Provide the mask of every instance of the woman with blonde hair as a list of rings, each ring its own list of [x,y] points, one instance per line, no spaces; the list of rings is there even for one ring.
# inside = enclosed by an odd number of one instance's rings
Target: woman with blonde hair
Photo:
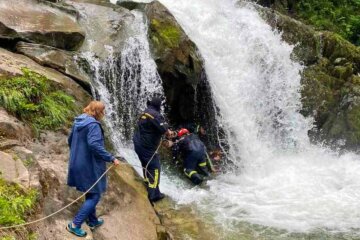
[[[105,107],[103,103],[98,101],[91,101],[89,105],[85,107],[82,114],[75,118],[71,133],[68,139],[68,143],[70,148],[70,156],[68,174],[68,180],[67,184],[72,187],[75,187],[78,191],[85,192],[95,183],[106,170],[106,162],[111,162],[117,166],[120,162],[111,154],[105,150],[104,143],[104,136],[102,127],[100,121],[104,116]],[[96,206],[101,198],[101,194],[106,191],[106,177],[103,177],[85,196],[85,201],[77,213],[72,222],[67,225],[66,229],[77,236],[84,237],[88,234],[81,228],[82,223],[86,222],[91,229],[101,226],[105,220],[96,217]]]

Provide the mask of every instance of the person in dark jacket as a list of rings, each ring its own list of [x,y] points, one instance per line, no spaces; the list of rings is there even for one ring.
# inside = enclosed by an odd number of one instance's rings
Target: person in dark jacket
[[[202,141],[199,139],[198,134],[190,133],[187,129],[183,128],[178,131],[178,138],[177,142],[173,146],[173,157],[175,160],[180,152],[183,159],[184,172],[187,177],[196,185],[201,184],[204,178],[210,175],[208,170],[206,158],[206,148]]]
[[[103,118],[105,108],[104,104],[98,101],[92,101],[84,110],[82,115],[76,117],[68,141],[70,149],[70,158],[69,163],[67,184],[71,187],[75,187],[78,191],[85,192],[95,183],[106,170],[106,163],[113,163],[118,166],[119,162],[115,157],[105,150],[104,145],[104,136],[102,127],[99,121]],[[80,226],[86,221],[90,228],[98,227],[104,223],[103,219],[96,217],[96,206],[100,199],[101,195],[106,189],[106,177],[104,176],[85,196],[85,201],[77,213],[72,222],[67,225],[67,230],[76,235],[82,237],[88,235]]]
[[[148,197],[151,202],[155,202],[165,197],[160,191],[159,187],[161,166],[160,165],[160,159],[157,153],[161,140],[163,134],[172,134],[160,112],[161,104],[161,99],[157,97],[153,97],[147,104],[147,107],[138,120],[137,129],[133,137],[134,147],[143,167],[144,179],[147,185]]]

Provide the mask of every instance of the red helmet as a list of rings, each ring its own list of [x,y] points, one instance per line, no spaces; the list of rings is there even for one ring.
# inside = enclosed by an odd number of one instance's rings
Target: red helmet
[[[184,134],[188,134],[190,132],[185,128],[181,128],[178,132],[178,137],[180,137],[184,135]]]

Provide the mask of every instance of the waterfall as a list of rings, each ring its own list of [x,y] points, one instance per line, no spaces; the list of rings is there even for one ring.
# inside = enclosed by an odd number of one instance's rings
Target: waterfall
[[[146,101],[154,94],[163,95],[163,91],[161,81],[156,69],[156,65],[150,55],[149,45],[147,41],[147,25],[143,23],[144,19],[142,12],[132,11],[135,17],[130,26],[130,36],[126,41],[120,53],[115,53],[113,46],[107,46],[108,58],[104,61],[94,56],[91,52],[87,52],[82,55],[89,63],[92,72],[93,90],[93,94],[107,105],[105,121],[106,125],[113,132],[110,136],[115,146],[121,146],[125,147],[130,140],[134,132],[134,127],[136,126],[137,118],[141,112],[146,106]]]
[[[160,0],[173,14],[189,36],[198,46],[205,61],[205,66],[216,105],[220,111],[219,122],[227,134],[230,147],[230,157],[239,167],[237,171],[225,174],[207,183],[209,190],[194,188],[172,196],[180,203],[196,203],[199,208],[214,215],[217,222],[228,227],[235,226],[242,221],[293,231],[307,232],[316,229],[328,229],[332,231],[349,231],[360,226],[360,174],[360,156],[350,153],[341,155],[324,147],[311,144],[307,135],[308,130],[312,128],[312,119],[305,118],[298,112],[301,108],[300,83],[302,66],[290,59],[293,47],[281,40],[281,34],[273,31],[269,25],[261,18],[251,4],[232,0],[184,0],[180,1]]]
[[[108,53],[108,57],[104,60],[96,56],[90,51],[82,53],[80,57],[86,60],[90,68],[92,78],[93,94],[98,99],[106,104],[104,123],[109,130],[109,137],[111,140],[116,154],[123,157],[129,162],[134,165],[136,170],[140,173],[142,172],[138,158],[132,148],[132,141],[131,141],[139,114],[145,109],[147,100],[154,94],[163,95],[163,90],[161,80],[157,72],[156,65],[150,54],[149,45],[147,39],[147,25],[141,12],[135,10],[132,12],[134,19],[129,25],[127,31],[129,36],[121,47],[121,51],[115,51],[114,46],[104,46]]]
[[[218,224],[235,232],[239,232],[239,226],[243,227],[242,223],[256,224],[260,236],[265,232],[264,228],[268,227],[293,232],[312,232],[316,231],[352,233],[352,229],[360,229],[360,156],[353,153],[340,154],[321,146],[311,144],[307,135],[308,130],[312,128],[312,119],[303,117],[299,112],[301,108],[300,93],[300,74],[302,66],[290,59],[293,47],[282,41],[280,33],[274,31],[259,15],[252,5],[247,2],[231,0],[180,0],[160,0],[172,13],[185,31],[198,47],[205,60],[205,67],[214,100],[219,109],[218,121],[226,134],[229,145],[229,156],[238,168],[207,182],[207,188],[190,188],[183,187],[167,174],[162,180],[162,190],[180,204],[195,204],[207,216],[212,216]],[[284,239],[288,239],[285,231],[279,233],[286,235]]]

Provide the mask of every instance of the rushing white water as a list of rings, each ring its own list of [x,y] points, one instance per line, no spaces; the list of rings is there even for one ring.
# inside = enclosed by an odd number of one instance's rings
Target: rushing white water
[[[300,76],[301,66],[290,59],[292,47],[282,41],[279,33],[274,32],[248,4],[237,5],[234,0],[183,0],[179,1],[169,0],[160,0],[174,15],[190,37],[197,45],[205,60],[206,69],[215,100],[222,117],[221,122],[229,137],[230,149],[230,156],[240,168],[237,172],[225,174],[208,183],[209,190],[196,188],[185,190],[181,195],[165,182],[164,192],[169,194],[180,203],[196,202],[200,208],[215,214],[217,221],[228,226],[243,221],[295,231],[308,231],[320,228],[338,231],[346,231],[360,227],[360,162],[359,156],[352,153],[340,155],[320,146],[314,146],[309,143],[307,132],[311,127],[311,119],[305,119],[300,113]]]
[[[300,72],[303,68],[290,58],[292,47],[282,41],[279,33],[273,31],[251,6],[245,3],[238,5],[236,0],[160,0],[175,16],[186,32],[199,48],[205,60],[205,65],[214,98],[222,116],[219,120],[227,134],[230,147],[230,157],[239,167],[238,171],[225,174],[207,183],[209,189],[194,188],[186,190],[168,179],[172,176],[164,176],[161,187],[164,192],[170,195],[180,203],[196,203],[199,208],[215,215],[216,221],[228,228],[244,221],[299,232],[308,232],[319,228],[331,231],[349,231],[360,228],[360,156],[351,153],[340,155],[323,147],[311,145],[306,132],[311,128],[311,119],[305,119],[300,113]]]
[[[163,94],[161,80],[157,72],[155,63],[150,54],[149,45],[147,39],[147,26],[144,22],[143,14],[137,11],[133,11],[134,19],[131,23],[128,29],[129,36],[126,41],[120,54],[114,53],[112,46],[106,46],[108,53],[108,58],[104,62],[89,52],[84,53],[83,56],[89,63],[93,73],[94,96],[96,95],[106,104],[106,111],[105,122],[107,127],[111,130],[110,137],[118,154],[134,164],[140,165],[135,154],[129,145],[139,113],[146,107],[146,102],[149,97],[154,94]],[[142,169],[137,169],[140,173]]]

